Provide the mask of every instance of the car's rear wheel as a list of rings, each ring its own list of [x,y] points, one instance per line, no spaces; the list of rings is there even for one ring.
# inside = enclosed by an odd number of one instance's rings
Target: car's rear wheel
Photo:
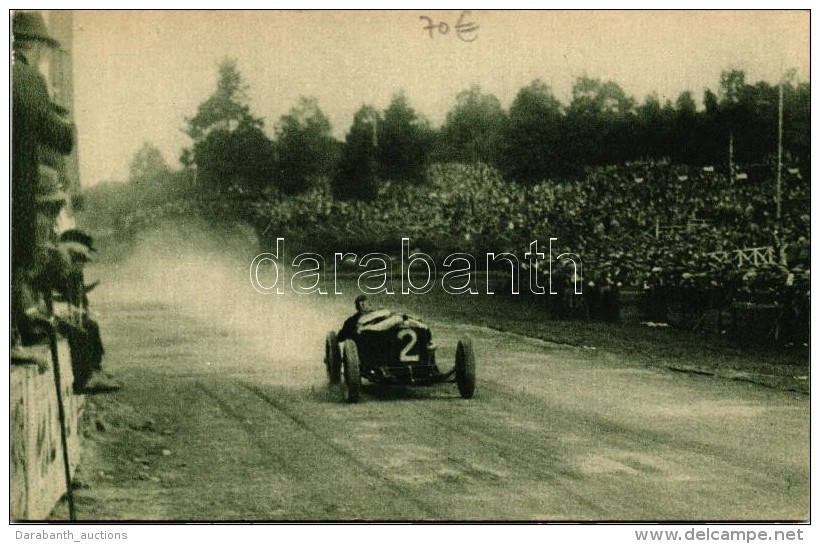
[[[472,342],[470,338],[464,337],[457,343],[455,367],[456,381],[461,398],[469,399],[473,397],[475,390],[475,381],[476,377],[475,360]]]
[[[360,361],[356,344],[353,340],[347,340],[345,343],[344,368],[344,372],[346,392],[346,399],[348,403],[356,403],[359,399],[359,392],[361,383],[360,368]]]
[[[325,363],[328,379],[331,384],[336,384],[340,382],[342,361],[337,335],[335,331],[329,331],[326,337],[325,354]]]

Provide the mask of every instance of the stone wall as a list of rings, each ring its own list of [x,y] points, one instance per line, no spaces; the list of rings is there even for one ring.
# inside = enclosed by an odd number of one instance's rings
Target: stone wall
[[[10,511],[12,520],[42,520],[47,518],[66,490],[57,400],[54,378],[51,368],[41,375],[35,366],[11,365],[10,370],[9,442],[10,482]],[[69,456],[72,475],[78,463],[80,455],[80,424],[84,397],[72,393],[73,380],[69,347],[67,341],[61,339],[58,343],[61,383],[65,408]],[[47,345],[31,347],[44,359],[51,362],[51,355]]]

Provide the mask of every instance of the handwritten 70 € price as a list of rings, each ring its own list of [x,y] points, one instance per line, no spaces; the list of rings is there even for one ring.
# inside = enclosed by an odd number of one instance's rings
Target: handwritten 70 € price
[[[468,17],[471,12],[468,10],[463,10],[460,15],[455,26],[456,34],[459,39],[466,42],[471,42],[476,40],[478,36],[476,31],[480,28],[478,24],[470,21]],[[427,25],[422,28],[427,31],[430,38],[432,39],[436,31],[442,35],[448,34],[450,30],[450,25],[444,21],[436,22],[430,17],[421,15],[418,19],[427,21]]]

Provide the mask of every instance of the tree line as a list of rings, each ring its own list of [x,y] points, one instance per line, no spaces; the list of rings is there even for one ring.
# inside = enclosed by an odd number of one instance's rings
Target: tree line
[[[506,178],[527,186],[539,181],[577,178],[587,167],[641,160],[667,159],[680,164],[761,164],[772,159],[777,149],[779,86],[765,82],[747,83],[744,71],[730,70],[722,73],[717,90],[706,89],[699,109],[691,91],[682,92],[675,101],[662,102],[654,93],[639,103],[614,82],[583,76],[574,81],[569,105],[560,103],[549,86],[538,79],[521,89],[506,112],[497,98],[474,85],[458,94],[440,129],[413,108],[404,93],[397,93],[383,112],[364,104],[356,113],[343,143],[333,138],[331,125],[315,98],[304,97],[275,125],[273,139],[265,133],[263,120],[250,112],[246,86],[233,59],[221,62],[216,90],[186,122],[186,132],[193,144],[180,157],[184,166],[194,169],[202,186],[250,197],[267,193],[300,194],[322,183],[329,183],[336,198],[372,200],[383,183],[420,183],[429,163],[484,163],[500,170]],[[796,81],[792,72],[782,82],[784,122],[783,145],[788,161],[808,171],[810,154],[810,84]]]

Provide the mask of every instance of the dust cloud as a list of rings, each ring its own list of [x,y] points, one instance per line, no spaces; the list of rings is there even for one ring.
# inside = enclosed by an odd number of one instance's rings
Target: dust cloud
[[[237,227],[211,227],[203,221],[179,221],[160,225],[142,234],[122,262],[98,265],[89,280],[100,279],[108,286],[95,296],[112,299],[105,302],[139,306],[159,305],[158,311],[176,313],[194,319],[208,322],[215,334],[220,334],[236,344],[239,361],[248,359],[282,371],[311,365],[317,371],[323,371],[324,339],[328,330],[337,329],[352,307],[347,297],[296,294],[286,288],[284,294],[263,295],[254,289],[249,280],[251,262],[260,251],[254,233],[249,229]]]

